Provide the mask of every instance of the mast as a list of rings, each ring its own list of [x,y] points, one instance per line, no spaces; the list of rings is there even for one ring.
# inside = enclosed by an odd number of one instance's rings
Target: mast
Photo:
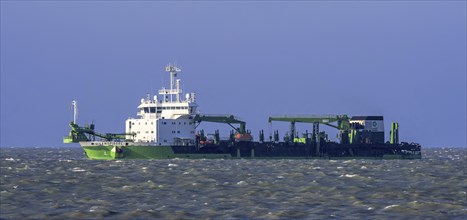
[[[169,64],[166,67],[166,73],[167,71],[170,75],[170,90],[166,91],[168,90],[163,89],[163,91],[162,91],[164,95],[169,95],[170,97],[170,102],[173,102],[173,95],[176,95],[176,101],[179,102],[180,102],[180,95],[182,91],[181,92],[180,85],[180,81],[178,78],[176,81],[177,73],[182,71],[181,70],[181,69],[175,65]],[[161,95],[161,90],[160,93]]]
[[[76,124],[77,118],[77,102],[76,100],[72,100],[73,116],[73,123]]]

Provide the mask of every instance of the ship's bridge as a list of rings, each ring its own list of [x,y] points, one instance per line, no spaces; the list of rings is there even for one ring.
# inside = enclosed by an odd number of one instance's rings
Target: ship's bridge
[[[138,106],[139,112],[136,114],[142,118],[152,119],[161,118],[169,118],[174,119],[181,115],[188,115],[195,114],[197,106],[193,98],[190,98],[195,94],[187,94],[188,99],[184,100],[174,101],[165,102],[157,99],[157,96],[154,97],[154,99],[141,99],[141,104]]]

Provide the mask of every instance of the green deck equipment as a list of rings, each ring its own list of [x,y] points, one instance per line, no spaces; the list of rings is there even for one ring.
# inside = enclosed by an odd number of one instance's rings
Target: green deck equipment
[[[393,122],[391,125],[390,136],[390,144],[399,144],[399,126],[397,122]]]

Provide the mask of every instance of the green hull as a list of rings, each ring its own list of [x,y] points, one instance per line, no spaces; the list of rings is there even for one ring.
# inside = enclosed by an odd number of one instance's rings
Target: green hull
[[[174,153],[171,146],[119,146],[121,147],[100,145],[101,146],[82,146],[87,156],[91,159],[107,160],[124,159],[170,159],[175,158],[198,159],[238,159],[242,158],[249,159],[340,159],[412,159],[421,159],[421,155],[384,155],[381,157],[356,156],[350,157],[338,157],[334,156],[312,157],[299,156],[295,157],[286,156],[262,157],[255,157],[254,154],[248,157],[240,157],[239,155],[235,155],[218,153],[217,154],[211,153]]]
[[[232,158],[230,154],[175,154],[170,146],[125,146],[124,151],[119,153],[116,146],[84,146],[83,148],[90,159],[105,159],[109,160],[118,159],[163,159],[180,158],[203,159],[203,158],[210,159]]]

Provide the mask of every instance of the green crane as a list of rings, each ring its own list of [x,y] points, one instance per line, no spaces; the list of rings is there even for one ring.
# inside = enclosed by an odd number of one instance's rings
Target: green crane
[[[284,115],[280,116],[270,116],[268,120],[269,124],[273,121],[282,121],[294,123],[298,122],[307,123],[317,123],[322,124],[341,130],[348,130],[350,127],[349,117],[346,115]],[[337,126],[332,124],[330,124],[335,122],[337,122]]]
[[[209,122],[222,123],[227,124],[231,127],[237,132],[236,134],[232,133],[230,134],[230,138],[231,140],[242,141],[251,141],[253,138],[250,133],[246,131],[246,122],[242,120],[241,120],[233,115],[199,115],[199,114],[194,117],[194,121],[199,124],[200,123],[204,121]],[[218,131],[216,131],[215,136],[215,142],[219,143],[219,135]],[[239,128],[234,127],[232,124],[240,124]]]
[[[204,121],[208,122],[223,123],[227,124],[230,126],[239,133],[241,134],[245,134],[246,132],[246,122],[243,121],[239,119],[233,115],[199,115],[199,114],[195,116],[194,121],[198,123],[200,123]],[[241,126],[238,128],[234,127],[232,124],[238,124]]]
[[[94,131],[95,126],[92,124],[89,126],[85,125],[84,127],[81,127],[74,123],[75,122],[70,122],[70,125],[71,129],[69,135],[70,136],[65,136],[63,140],[64,143],[77,143],[81,141],[89,141],[94,140],[95,136],[99,137],[106,140],[107,141],[118,140],[122,140],[126,138],[126,136],[132,135],[131,136],[137,135],[134,133],[122,133],[118,134],[112,133],[108,133],[102,134]]]
[[[348,131],[350,127],[350,118],[346,115],[283,115],[279,116],[271,116],[268,118],[268,122],[276,121],[291,122],[290,134],[291,132],[291,140],[294,140],[295,132],[295,122],[306,123],[313,123],[313,134],[312,138],[316,143],[316,151],[318,155],[319,153],[321,136],[319,130],[319,124],[323,124],[337,129],[340,131],[341,143],[344,143],[348,142]],[[337,125],[331,124],[331,123],[337,122]]]
[[[118,134],[108,133],[104,134],[98,133],[94,131],[95,126],[92,123],[90,126],[86,125],[83,127],[78,126],[76,122],[77,120],[77,101],[73,99],[72,103],[73,115],[73,119],[70,123],[71,131],[70,129],[69,135],[64,137],[63,140],[64,143],[77,143],[81,141],[90,141],[95,139],[95,136],[105,139],[107,141],[117,140],[121,140],[125,139],[128,135],[134,136],[137,134],[133,133],[124,133]]]

